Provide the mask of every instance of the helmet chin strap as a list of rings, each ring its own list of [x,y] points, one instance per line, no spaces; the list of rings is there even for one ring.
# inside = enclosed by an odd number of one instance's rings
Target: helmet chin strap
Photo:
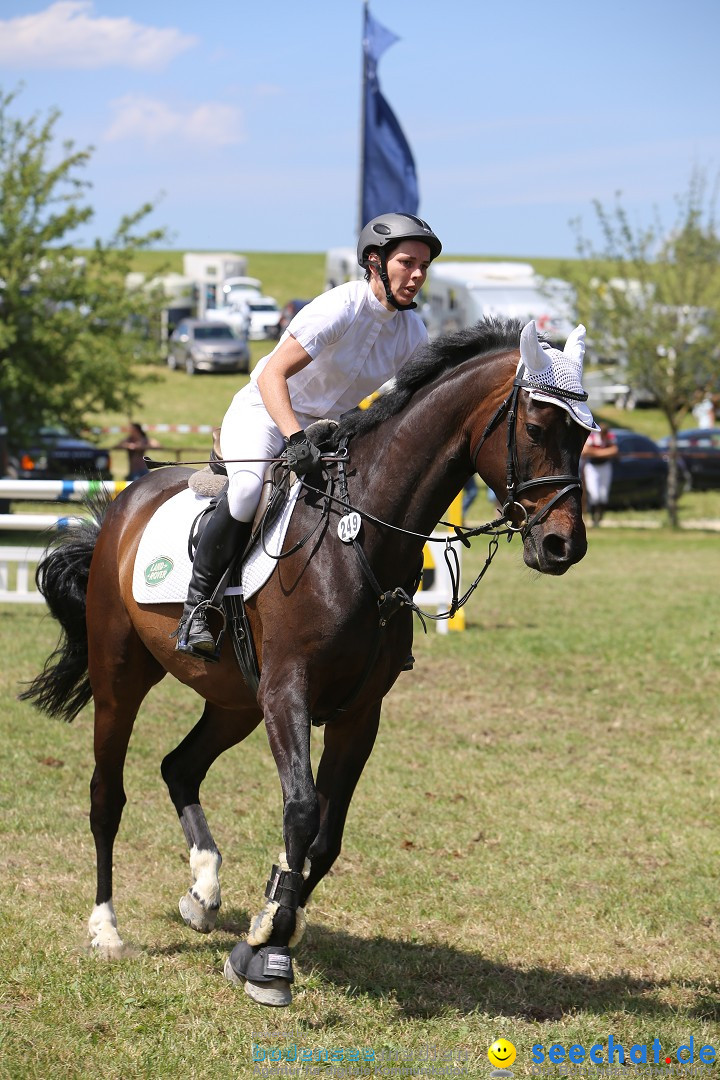
[[[395,308],[400,311],[416,309],[418,305],[414,302],[409,304],[403,305],[398,302],[391,291],[389,279],[387,272],[387,262],[384,250],[380,249],[379,254],[379,266],[374,261],[372,265],[376,266],[380,278],[384,288],[387,301]]]

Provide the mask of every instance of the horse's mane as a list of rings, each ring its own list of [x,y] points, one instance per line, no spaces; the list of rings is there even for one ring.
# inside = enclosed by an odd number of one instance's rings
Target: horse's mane
[[[366,410],[355,410],[342,419],[332,438],[332,446],[337,446],[340,440],[368,432],[404,409],[415,393],[442,374],[457,367],[472,357],[505,349],[518,349],[522,325],[519,320],[505,320],[488,317],[471,326],[428,343],[413,359],[405,363],[398,373],[394,388],[381,396]]]

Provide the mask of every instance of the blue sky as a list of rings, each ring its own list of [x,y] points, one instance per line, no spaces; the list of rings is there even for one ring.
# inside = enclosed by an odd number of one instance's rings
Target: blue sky
[[[96,148],[86,173],[96,218],[81,241],[110,234],[122,214],[161,197],[150,223],[169,227],[173,248],[318,252],[354,241],[357,216],[362,18],[362,0],[218,0],[214,3],[147,0],[4,0],[0,5],[0,83],[5,91],[25,85],[12,109],[17,116],[59,108],[58,137]],[[593,199],[610,205],[617,190],[635,221],[647,221],[655,205],[669,224],[674,218],[674,196],[687,190],[691,169],[698,166],[714,177],[720,170],[720,64],[720,4],[715,0],[607,0],[597,4],[526,0],[414,0],[371,0],[372,15],[402,38],[381,58],[380,87],[400,120],[417,161],[422,213],[452,253],[570,256],[576,251],[571,219],[582,217],[584,233],[595,236]]]

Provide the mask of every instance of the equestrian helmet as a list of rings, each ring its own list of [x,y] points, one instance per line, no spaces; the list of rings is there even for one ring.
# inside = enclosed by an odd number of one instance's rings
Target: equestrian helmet
[[[362,230],[358,241],[357,254],[358,263],[363,267],[367,267],[367,254],[372,248],[381,250],[393,246],[404,240],[418,240],[428,245],[431,255],[431,260],[438,257],[442,249],[441,243],[427,222],[413,215],[401,213],[389,213],[373,218]]]

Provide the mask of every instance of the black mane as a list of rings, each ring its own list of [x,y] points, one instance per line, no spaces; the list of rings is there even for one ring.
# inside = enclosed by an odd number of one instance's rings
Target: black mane
[[[429,383],[443,373],[478,355],[495,351],[518,348],[523,324],[518,320],[505,320],[488,317],[470,327],[442,337],[426,345],[419,354],[400,369],[393,389],[379,398],[366,410],[354,410],[343,419],[333,435],[332,444],[336,447],[340,440],[370,431],[405,407],[416,391]]]

